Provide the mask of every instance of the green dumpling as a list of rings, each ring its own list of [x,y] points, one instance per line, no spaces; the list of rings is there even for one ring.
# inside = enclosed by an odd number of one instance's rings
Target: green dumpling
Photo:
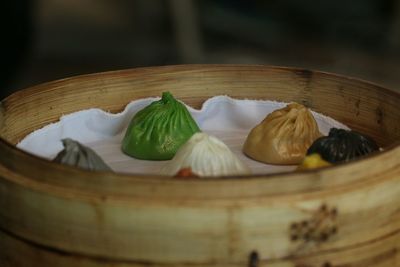
[[[122,151],[127,154],[138,159],[151,160],[168,160],[173,158],[179,147],[183,144],[195,133],[200,131],[198,126],[184,105],[178,101],[168,92],[164,92],[161,99],[152,103],[137,113],[132,119],[128,127],[122,142]]]

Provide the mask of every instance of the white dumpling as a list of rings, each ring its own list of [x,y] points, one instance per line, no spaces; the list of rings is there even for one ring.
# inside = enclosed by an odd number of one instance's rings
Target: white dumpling
[[[250,169],[243,163],[236,156],[223,142],[216,138],[205,133],[196,133],[183,145],[179,149],[173,159],[164,166],[161,171],[162,174],[174,176],[181,169],[190,167],[193,173],[200,176],[215,176],[238,175],[245,175],[251,173]]]

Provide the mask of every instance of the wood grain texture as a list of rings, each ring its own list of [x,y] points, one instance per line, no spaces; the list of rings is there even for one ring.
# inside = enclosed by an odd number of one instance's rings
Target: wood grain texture
[[[4,267],[23,267],[27,266],[34,267],[50,266],[65,267],[108,267],[112,266],[125,267],[157,266],[166,267],[203,266],[206,265],[170,264],[153,264],[149,262],[142,262],[115,260],[115,261],[99,257],[98,258],[75,254],[71,254],[38,245],[11,235],[0,230],[0,241],[4,249],[0,256],[0,261]],[[283,259],[268,261],[264,260],[258,261],[258,267],[341,267],[345,266],[360,267],[389,267],[398,266],[399,260],[398,251],[400,248],[400,233],[395,233],[370,242],[362,246],[349,247],[344,250],[316,254],[303,257],[292,257]],[[249,261],[241,263],[211,263],[206,266],[212,267],[242,267],[249,266]]]
[[[260,254],[260,266],[314,267],[327,266],[399,266],[400,220],[400,94],[367,82],[332,74],[306,70],[263,66],[215,65],[183,65],[128,70],[80,76],[43,84],[17,92],[0,103],[0,243],[5,249],[0,249],[0,259],[12,266],[23,266],[28,261],[33,266],[247,266],[250,253],[255,250]],[[282,174],[207,180],[181,180],[142,175],[125,175],[105,172],[93,173],[49,162],[16,149],[14,145],[28,133],[58,119],[60,115],[91,107],[118,112],[131,100],[158,95],[167,90],[190,105],[198,108],[209,97],[222,94],[237,98],[264,99],[302,103],[317,111],[334,118],[361,132],[371,135],[385,150],[360,160],[323,169]]]

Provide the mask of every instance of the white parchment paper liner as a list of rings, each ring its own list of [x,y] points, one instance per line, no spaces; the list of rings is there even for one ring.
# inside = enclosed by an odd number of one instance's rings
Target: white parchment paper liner
[[[46,126],[28,135],[16,146],[28,152],[47,159],[53,159],[58,152],[63,149],[61,139],[68,137],[74,139],[95,150],[112,169],[117,172],[140,174],[157,174],[166,161],[147,161],[134,159],[122,153],[121,144],[126,129],[132,117],[140,110],[159,98],[146,98],[130,102],[121,113],[114,114],[98,109],[88,109],[62,116],[58,122]],[[189,111],[198,124],[202,131],[220,138],[237,156],[249,166],[254,174],[274,173],[293,170],[297,166],[285,166],[269,165],[251,160],[242,153],[242,146],[250,130],[265,118],[268,114],[277,109],[284,107],[287,103],[271,101],[251,100],[239,100],[224,96],[216,96],[207,100],[199,111],[187,106]],[[317,122],[321,133],[327,135],[331,127],[349,129],[348,127],[326,116],[312,111],[313,115]]]

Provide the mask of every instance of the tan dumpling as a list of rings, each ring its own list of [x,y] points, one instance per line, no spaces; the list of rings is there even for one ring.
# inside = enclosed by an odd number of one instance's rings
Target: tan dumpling
[[[310,111],[303,105],[296,103],[292,103],[283,108],[275,111],[269,114],[261,123],[251,130],[244,144],[243,151],[249,157],[259,161],[271,164],[299,164],[305,156],[307,150],[314,140],[321,136],[316,122]]]

